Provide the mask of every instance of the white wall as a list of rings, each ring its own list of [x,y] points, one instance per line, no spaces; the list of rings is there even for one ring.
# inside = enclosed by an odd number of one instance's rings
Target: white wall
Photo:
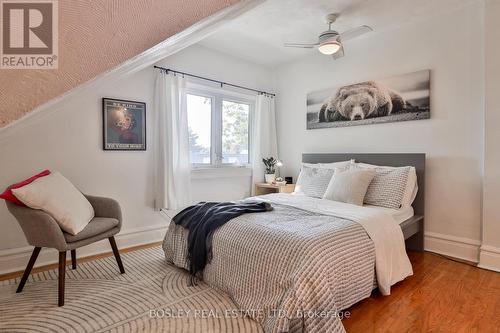
[[[156,70],[148,68],[123,79],[108,78],[105,83],[92,85],[79,94],[65,98],[40,114],[26,119],[12,127],[0,132],[0,158],[1,162],[0,185],[2,189],[43,169],[59,170],[85,193],[112,197],[117,199],[122,207],[124,219],[121,235],[118,239],[119,246],[129,246],[161,239],[168,223],[162,214],[153,210],[152,119],[152,109],[154,81]],[[193,46],[160,62],[160,65],[262,89],[269,89],[271,82],[271,73],[266,69],[199,46]],[[131,152],[102,151],[102,114],[101,97],[119,98],[147,102],[147,151]],[[226,173],[195,173],[193,181],[193,200],[234,200],[250,194],[250,174],[247,170],[232,176]],[[5,204],[0,205],[0,273],[23,269],[31,251],[18,224],[7,210]],[[87,254],[109,250],[109,244],[102,243],[84,248],[78,253]],[[43,251],[36,265],[55,262],[57,258],[55,252]]]
[[[482,179],[483,137],[483,3],[476,3],[457,10],[422,21],[348,42],[346,46],[346,57],[336,61],[317,52],[307,58],[281,66],[276,70],[278,101],[277,109],[279,144],[279,154],[285,166],[283,174],[297,176],[302,152],[422,152],[427,154],[426,185],[426,245],[429,249],[476,261],[480,236]],[[308,92],[333,86],[417,71],[424,69],[431,69],[431,120],[426,120],[364,126],[310,130],[306,130],[306,96]],[[448,243],[450,239],[454,242],[450,247]]]
[[[348,42],[346,46],[346,57],[336,61],[313,52],[311,57],[277,67],[274,71],[200,46],[193,46],[161,61],[159,65],[265,90],[278,91],[277,108],[280,158],[284,161],[283,175],[297,176],[302,152],[427,152],[426,203],[426,248],[476,262],[481,238],[481,219],[484,214],[483,241],[480,265],[490,268],[499,262],[500,230],[496,208],[500,199],[498,166],[500,158],[496,145],[500,139],[497,93],[500,84],[498,35],[500,18],[498,1],[486,0],[486,46],[483,40],[483,2],[478,2],[447,14]],[[121,202],[125,219],[122,232],[118,240],[120,247],[161,239],[168,221],[152,209],[152,130],[148,131],[148,150],[144,152],[104,152],[101,148],[101,97],[112,97],[143,101],[148,105],[148,129],[153,129],[151,113],[155,70],[148,68],[124,79],[109,78],[102,83],[93,85],[76,96],[68,96],[41,113],[0,132],[0,189],[45,168],[59,170],[70,179],[84,192],[113,197]],[[411,72],[431,68],[431,119],[427,120],[334,129],[305,130],[305,99],[308,92],[337,85]],[[250,195],[250,171],[241,170],[217,170],[209,172],[193,171],[193,201],[208,200],[231,200]],[[21,230],[4,205],[0,203],[0,273],[24,268],[31,250],[27,245]],[[80,250],[81,255],[109,250],[109,244],[102,243]],[[57,254],[42,252],[38,265],[54,262]],[[486,125],[483,131],[484,111],[484,89],[486,89]],[[484,160],[484,210],[482,206],[483,156]]]
[[[485,11],[485,145],[484,178],[483,217],[483,243],[481,247],[480,266],[486,268],[494,269],[500,272],[500,212],[498,208],[500,201],[500,151],[499,147],[500,137],[500,102],[498,96],[500,88],[500,1],[492,0],[487,0]]]

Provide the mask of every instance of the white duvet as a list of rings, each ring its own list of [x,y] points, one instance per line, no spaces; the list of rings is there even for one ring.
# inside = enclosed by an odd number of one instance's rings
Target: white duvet
[[[384,295],[390,295],[391,286],[400,281],[413,274],[412,267],[406,252],[405,247],[404,237],[400,226],[392,216],[382,211],[372,208],[359,206],[323,199],[313,198],[301,195],[287,194],[270,194],[266,195],[248,198],[248,200],[270,201],[281,204],[290,206],[309,211],[351,220],[358,223],[363,227],[374,244],[375,250],[375,268],[378,285],[380,292]]]

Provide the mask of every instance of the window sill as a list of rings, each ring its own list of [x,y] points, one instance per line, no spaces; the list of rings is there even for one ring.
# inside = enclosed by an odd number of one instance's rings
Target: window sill
[[[248,177],[252,177],[252,169],[249,167],[221,167],[217,168],[196,168],[191,170],[191,179],[195,180],[198,179],[204,179],[227,178]]]

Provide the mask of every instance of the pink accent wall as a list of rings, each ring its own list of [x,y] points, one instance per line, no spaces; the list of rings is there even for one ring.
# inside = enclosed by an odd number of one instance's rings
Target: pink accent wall
[[[0,128],[28,113],[36,107],[60,95],[152,47],[213,13],[239,1],[240,0],[135,0],[131,1],[115,0],[59,0],[59,68],[55,70],[10,70],[0,69]]]

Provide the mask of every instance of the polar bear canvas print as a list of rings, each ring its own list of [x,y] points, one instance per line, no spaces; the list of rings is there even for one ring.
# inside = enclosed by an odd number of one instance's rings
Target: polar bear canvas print
[[[367,81],[309,93],[307,97],[307,129],[350,126],[426,119],[430,118],[430,70],[425,70],[374,81]]]

